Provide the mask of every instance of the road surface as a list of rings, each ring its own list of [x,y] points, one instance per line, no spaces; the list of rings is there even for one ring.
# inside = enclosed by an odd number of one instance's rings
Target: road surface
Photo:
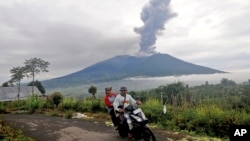
[[[115,132],[114,127],[105,125],[104,121],[99,119],[67,119],[60,117],[48,116],[44,115],[14,114],[2,114],[0,117],[2,119],[8,124],[9,124],[13,127],[23,130],[24,135],[31,137],[39,141],[127,141],[130,140],[126,138],[122,138]],[[153,129],[153,131],[156,137],[157,141],[167,141],[167,136],[162,133]]]

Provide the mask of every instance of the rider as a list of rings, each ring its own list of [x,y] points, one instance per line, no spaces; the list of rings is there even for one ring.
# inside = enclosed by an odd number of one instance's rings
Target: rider
[[[119,111],[119,113],[124,113],[124,109],[129,105],[137,105],[135,104],[139,105],[142,103],[139,101],[134,100],[134,99],[131,95],[127,94],[127,87],[123,86],[120,89],[120,94],[117,95],[113,103],[113,104],[115,111]],[[131,131],[133,127],[132,123],[129,117],[130,116],[126,116],[127,124],[128,122],[129,130],[128,137],[132,137],[131,132]]]
[[[112,92],[112,87],[106,87],[105,90],[106,95],[104,97],[104,102],[106,106],[106,108],[111,117],[112,122],[115,127],[119,126],[118,125],[118,121],[116,117],[113,105],[113,102],[115,98],[117,95],[117,94]]]

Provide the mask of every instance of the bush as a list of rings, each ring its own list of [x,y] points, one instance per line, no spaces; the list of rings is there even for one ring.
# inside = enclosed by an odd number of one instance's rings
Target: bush
[[[27,110],[27,100],[16,100],[18,101],[13,101],[9,102],[11,101],[7,102],[3,102],[3,106],[6,107],[7,112],[9,110]]]
[[[30,113],[34,113],[36,109],[40,109],[45,105],[45,101],[44,101],[40,98],[39,97],[37,94],[32,94],[34,95],[29,96],[27,100],[25,101],[27,101],[27,105],[26,105],[28,110],[29,110]]]
[[[67,110],[64,116],[64,118],[68,119],[72,118],[74,111],[70,110],[68,112]]]
[[[162,113],[162,112],[163,107],[160,101],[156,99],[148,99],[147,101],[140,106],[148,119],[149,119],[149,122],[152,122],[157,123],[159,120],[159,118]]]
[[[83,100],[79,103],[78,108],[77,110],[81,112],[93,112],[106,111],[105,107],[104,106],[103,99],[88,99],[88,98]]]
[[[6,106],[2,103],[4,102],[0,102],[0,114],[5,113],[6,113]]]
[[[81,112],[91,112],[92,108],[92,106],[93,102],[91,101],[94,101],[89,99],[85,99],[81,101],[79,105],[79,109],[77,109]]]
[[[64,98],[62,102],[62,108],[66,110],[72,109],[76,109],[78,105],[78,100],[74,98]]]
[[[190,132],[195,132],[198,134],[203,135],[205,134],[211,136],[223,137],[227,137],[229,133],[228,133],[230,126],[231,125],[235,124],[240,125],[246,125],[250,123],[250,116],[247,112],[241,111],[241,112],[234,110],[228,111],[230,110],[223,110],[222,108],[215,104],[206,104],[208,105],[199,106],[191,108],[184,110],[183,111],[181,107],[178,108],[178,112],[175,117],[176,118],[169,119],[172,121],[167,121],[165,125],[164,123],[163,125],[180,130],[187,130]],[[175,127],[173,127],[173,123],[175,123]]]
[[[63,98],[62,94],[59,92],[54,92],[53,94],[49,96],[49,100],[51,101],[54,106],[55,104],[57,108],[58,106],[61,102],[62,102]]]
[[[1,118],[0,121],[0,140],[3,141],[19,141],[17,140],[22,141],[34,141],[36,140],[29,137],[24,136],[23,132],[19,129],[12,128],[11,126],[6,124]]]

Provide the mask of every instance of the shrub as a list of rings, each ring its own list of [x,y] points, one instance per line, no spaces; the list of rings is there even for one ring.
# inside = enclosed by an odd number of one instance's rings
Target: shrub
[[[106,111],[105,107],[104,106],[103,99],[88,99],[88,98],[83,100],[79,103],[78,108],[77,110],[81,112],[93,112]]]
[[[64,118],[68,119],[72,118],[74,111],[70,110],[68,112],[67,110],[64,116]]]
[[[22,141],[34,141],[36,140],[29,137],[24,136],[23,132],[19,129],[16,129],[7,124],[1,119],[0,120],[0,140],[3,141],[19,141],[17,140]]]
[[[37,94],[32,94],[34,95],[29,96],[27,100],[26,99],[27,103],[26,106],[30,113],[34,113],[36,109],[42,108],[44,106],[45,102],[41,99],[39,97]]]
[[[148,99],[147,101],[140,106],[148,119],[149,119],[149,122],[153,122],[156,123],[158,122],[159,118],[162,113],[163,106],[162,106],[160,101],[156,99]]]
[[[78,105],[78,100],[74,98],[64,98],[62,102],[62,108],[66,110],[72,109],[76,109]]]
[[[0,102],[0,114],[5,113],[6,113],[6,106],[2,103],[4,102]]]
[[[59,92],[55,92],[51,95],[50,96],[49,98],[53,105],[57,105],[55,106],[58,107],[58,105],[62,102],[63,98],[62,94]]]
[[[8,111],[7,109],[12,110],[27,110],[27,100],[17,100],[17,101],[3,102],[3,106],[7,108],[5,109]]]

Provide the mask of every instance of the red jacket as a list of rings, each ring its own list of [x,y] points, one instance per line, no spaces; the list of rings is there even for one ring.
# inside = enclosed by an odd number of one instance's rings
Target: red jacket
[[[108,94],[105,95],[104,100],[106,106],[110,108],[113,107],[113,104],[112,104],[114,100],[117,95],[118,94],[113,93],[112,92],[110,97]]]

